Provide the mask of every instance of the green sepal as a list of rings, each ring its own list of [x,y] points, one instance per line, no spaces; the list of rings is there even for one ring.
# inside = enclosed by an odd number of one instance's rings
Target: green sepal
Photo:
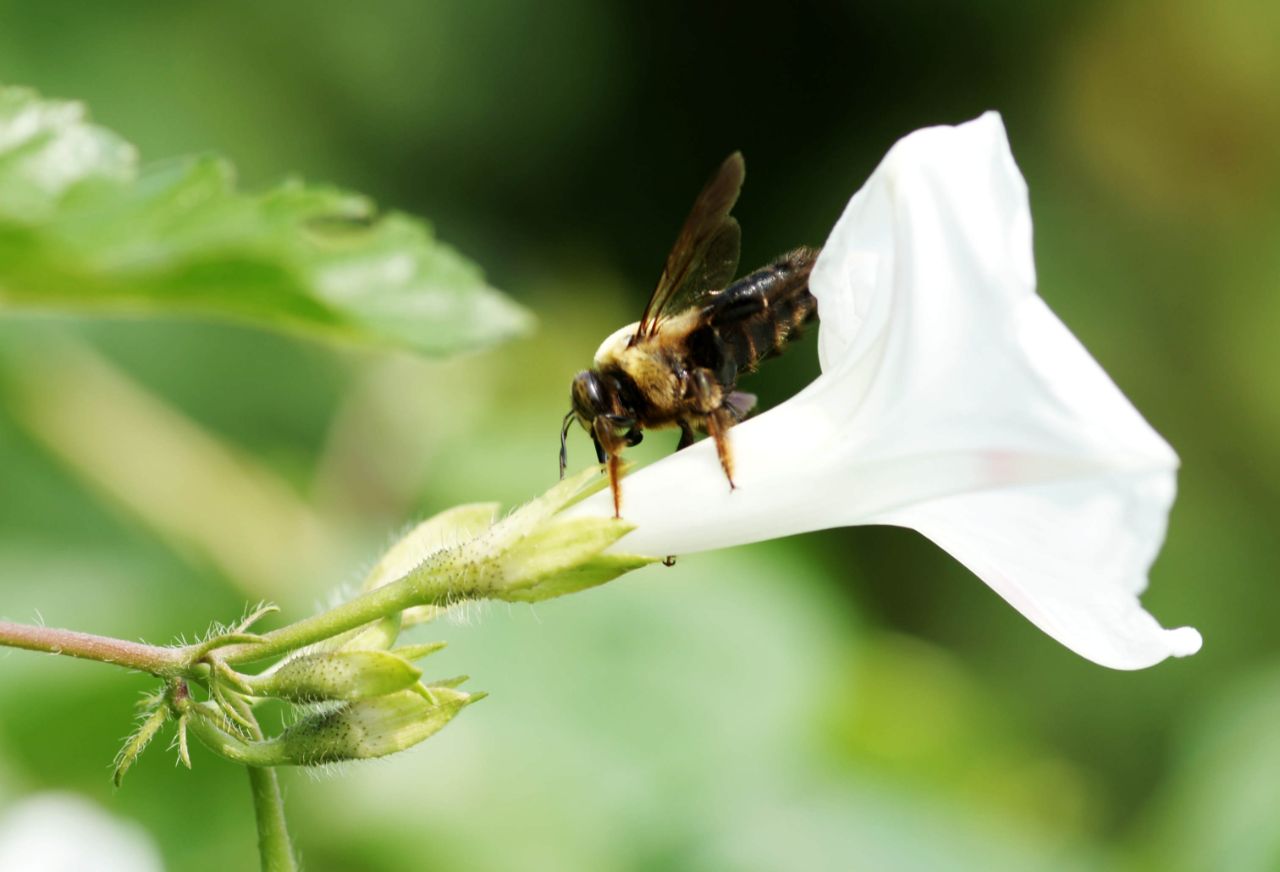
[[[388,549],[363,582],[362,589],[368,591],[403,577],[441,548],[468,541],[491,527],[499,510],[498,503],[474,503],[461,505],[441,512],[417,525]]]
[[[125,775],[150,742],[169,719],[171,711],[161,695],[154,703],[148,714],[141,720],[138,727],[122,747],[116,758],[113,771],[113,785],[120,788]]]
[[[512,538],[537,527],[568,507],[603,489],[609,480],[600,473],[601,467],[591,467],[556,483],[549,490],[519,508],[506,518],[494,525],[494,533],[500,538]]]
[[[207,748],[223,758],[246,765],[257,766],[280,765],[279,751],[268,742],[249,741],[241,735],[235,727],[215,705],[190,702],[183,706],[180,724],[188,732],[195,735]],[[189,755],[183,753],[184,761],[189,768]]]
[[[553,575],[531,587],[507,590],[495,597],[514,602],[537,602],[582,591],[608,582],[630,571],[661,561],[661,558],[623,554],[598,554],[589,560]]]
[[[369,650],[384,651],[390,649],[400,634],[403,625],[401,613],[395,613],[324,641],[317,646],[322,651],[341,651]]]
[[[403,646],[394,649],[390,652],[408,661],[413,662],[426,657],[439,651],[446,647],[447,643],[443,641],[432,642]]]
[[[469,675],[460,675],[449,678],[433,680],[427,690],[435,690],[441,688],[455,689],[471,679]]]
[[[634,525],[622,520],[611,518],[583,517],[544,523],[513,545],[498,560],[499,583],[494,586],[491,595],[496,599],[536,602],[601,583],[621,573],[623,564],[609,562],[594,564],[602,552],[634,529]],[[604,577],[601,570],[619,567],[619,572]],[[652,561],[644,560],[639,566]]]

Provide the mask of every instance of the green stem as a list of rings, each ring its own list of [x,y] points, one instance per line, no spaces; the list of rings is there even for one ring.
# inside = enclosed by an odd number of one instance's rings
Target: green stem
[[[462,599],[481,595],[472,567],[429,562],[400,580],[376,589],[332,609],[266,634],[259,641],[238,643],[218,648],[219,659],[231,666],[271,658],[329,638],[415,606],[447,604]],[[59,654],[121,665],[165,678],[190,675],[209,648],[208,643],[181,647],[160,647],[73,631],[0,621],[0,645]]]
[[[297,872],[299,867],[287,826],[277,770],[269,767],[246,766],[252,792],[258,836],[261,872]],[[242,717],[249,726],[252,737],[260,742],[264,735],[249,705],[237,696],[231,696]]]
[[[0,621],[0,645],[57,654],[108,663],[142,671],[164,678],[177,676],[183,673],[187,661],[182,649],[155,646],[63,629],[36,626]]]
[[[471,579],[474,573],[442,572],[440,568],[429,563],[395,582],[373,590],[328,611],[299,621],[266,634],[258,642],[233,645],[219,650],[219,659],[232,666],[277,656],[332,637],[412,607],[423,605],[441,605],[478,595],[474,584],[463,583],[463,579]]]
[[[262,872],[296,872],[298,865],[286,824],[283,803],[276,770],[272,768],[263,768],[248,766],[247,770],[252,791],[258,832],[258,841]]]

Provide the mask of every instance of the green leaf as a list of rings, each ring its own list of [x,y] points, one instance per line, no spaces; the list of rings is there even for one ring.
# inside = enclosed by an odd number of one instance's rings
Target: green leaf
[[[237,192],[231,165],[217,157],[196,157],[138,169],[136,149],[114,133],[86,122],[81,104],[42,100],[32,90],[0,87],[0,306],[108,314],[190,315],[238,320],[269,328],[367,344],[408,348],[427,354],[443,354],[490,344],[530,328],[531,316],[486,284],[479,270],[433,236],[425,222],[402,214],[375,215],[373,204],[359,195],[289,180],[263,194]]]

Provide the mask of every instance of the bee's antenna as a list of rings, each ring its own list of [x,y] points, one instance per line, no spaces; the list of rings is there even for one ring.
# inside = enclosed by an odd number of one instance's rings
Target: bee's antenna
[[[572,409],[565,417],[563,422],[560,440],[559,469],[560,479],[564,479],[567,463],[567,434],[575,415]]]

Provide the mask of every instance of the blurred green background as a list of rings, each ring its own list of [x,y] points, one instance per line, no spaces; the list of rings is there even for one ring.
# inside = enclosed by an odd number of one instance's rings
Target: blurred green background
[[[1041,293],[1182,457],[1181,494],[1144,604],[1167,625],[1195,624],[1206,638],[1200,655],[1135,674],[1094,667],[1048,639],[927,540],[901,529],[855,528],[693,557],[539,608],[484,607],[418,634],[451,642],[429,673],[467,673],[493,695],[420,749],[322,776],[286,772],[287,804],[308,870],[1280,870],[1280,587],[1275,580],[1280,451],[1280,6],[1264,0],[968,4],[803,2],[756,11],[731,3],[71,3],[0,3],[0,81],[88,102],[95,119],[139,145],[145,161],[214,150],[237,162],[244,186],[258,189],[293,173],[371,194],[381,205],[422,215],[541,320],[535,336],[449,362],[334,347],[216,323],[0,318],[0,342],[40,349],[0,376],[0,615],[159,643],[239,615],[246,602],[273,598],[297,619],[355,580],[406,522],[462,500],[523,501],[551,484],[568,381],[608,331],[637,316],[698,185],[730,150],[742,149],[750,172],[739,208],[746,268],[800,243],[820,244],[849,197],[899,135],[1000,109],[1031,192]],[[146,679],[96,665],[15,652],[0,656],[0,808],[42,789],[74,790],[143,825],[174,869],[255,868],[255,833],[243,772],[198,749],[190,774],[157,746],[113,793],[108,767]],[[767,405],[787,396],[816,372],[812,339],[753,380]],[[591,446],[576,433],[571,459],[586,464]],[[648,458],[674,447],[652,437]]]

